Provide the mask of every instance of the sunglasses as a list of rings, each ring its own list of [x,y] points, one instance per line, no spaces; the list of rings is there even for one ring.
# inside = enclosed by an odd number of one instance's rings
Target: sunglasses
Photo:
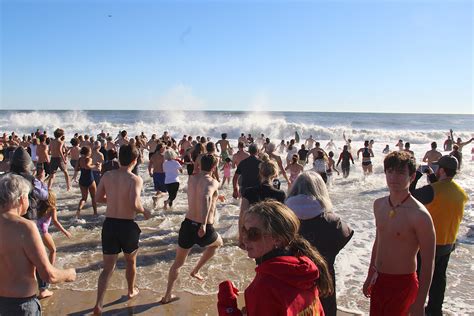
[[[256,227],[251,227],[247,229],[244,225],[241,230],[242,235],[249,241],[253,242],[258,241],[264,237],[262,236],[269,235],[269,234],[264,232],[260,229]]]

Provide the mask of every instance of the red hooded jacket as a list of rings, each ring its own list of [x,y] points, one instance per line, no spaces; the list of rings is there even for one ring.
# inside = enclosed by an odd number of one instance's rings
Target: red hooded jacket
[[[325,315],[319,299],[319,293],[315,283],[319,276],[319,271],[317,267],[308,257],[283,256],[279,256],[262,262],[256,269],[256,276],[252,282],[245,291],[245,299],[248,316],[253,316],[270,315],[274,316],[283,315]]]

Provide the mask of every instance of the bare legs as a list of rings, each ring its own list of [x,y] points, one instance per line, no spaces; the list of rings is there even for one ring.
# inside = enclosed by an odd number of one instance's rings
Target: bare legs
[[[102,313],[103,303],[104,296],[108,286],[111,277],[114,271],[118,255],[109,255],[103,254],[104,267],[99,277],[98,281],[97,300],[93,310],[93,315],[99,315]],[[138,250],[137,250],[130,254],[124,254],[126,262],[126,278],[128,287],[128,291],[127,295],[130,299],[134,297],[139,293],[138,288],[135,287],[136,267],[136,261]]]
[[[172,299],[172,290],[175,282],[179,274],[179,270],[183,265],[191,249],[185,249],[178,246],[177,248],[176,257],[174,262],[170,268],[169,272],[167,288],[165,296],[162,298],[161,303],[164,304],[169,303]],[[191,276],[196,278],[199,280],[205,279],[199,274],[199,270],[213,257],[217,249],[223,244],[222,240],[219,235],[218,238],[215,242],[208,246],[202,254],[200,259],[190,274]]]
[[[95,199],[96,189],[96,185],[94,181],[89,187],[81,186],[80,185],[81,195],[81,199],[79,202],[78,209],[76,213],[76,218],[79,218],[80,214],[80,212],[82,209],[86,201],[87,201],[88,193],[90,194],[92,201],[92,205],[94,212],[95,215],[97,215],[97,205]]]

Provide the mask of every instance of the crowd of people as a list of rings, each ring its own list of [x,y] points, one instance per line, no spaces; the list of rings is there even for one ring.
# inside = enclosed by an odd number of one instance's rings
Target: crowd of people
[[[52,295],[47,284],[75,280],[75,269],[62,270],[54,268],[56,249],[48,228],[51,222],[70,239],[70,233],[58,222],[54,189],[57,169],[62,171],[68,192],[73,183],[78,183],[81,195],[76,214],[78,218],[90,194],[93,211],[97,215],[97,203],[107,204],[102,232],[103,269],[99,276],[94,314],[102,314],[104,296],[120,253],[124,252],[129,299],[140,293],[135,284],[137,258],[141,230],[134,220],[138,213],[149,219],[153,214],[142,206],[143,181],[140,166],[147,162],[147,173],[154,181],[153,207],[172,208],[180,187],[179,175],[186,170],[188,208],[179,230],[175,259],[169,270],[166,292],[160,301],[165,304],[173,301],[173,287],[192,247],[196,244],[205,249],[191,272],[192,278],[203,279],[199,271],[215,254],[223,244],[223,239],[214,228],[217,204],[226,199],[218,191],[232,180],[232,197],[241,201],[238,223],[238,244],[257,264],[256,277],[245,291],[245,307],[243,311],[237,307],[236,290],[230,280],[219,284],[218,310],[221,315],[246,313],[250,315],[337,315],[335,262],[337,254],[347,245],[354,233],[350,226],[334,212],[328,189],[340,164],[343,178],[348,178],[354,158],[360,159],[364,176],[373,174],[374,140],[368,140],[354,153],[352,140],[343,135],[345,143],[339,155],[335,154],[339,149],[332,140],[324,147],[310,135],[301,145],[298,138],[277,144],[263,134],[255,139],[242,133],[238,140],[235,153],[225,132],[215,144],[209,137],[184,135],[178,142],[166,131],[159,137],[154,133],[149,140],[145,133],[129,138],[127,131],[120,131],[115,138],[103,131],[95,137],[76,134],[66,145],[64,129],[57,128],[51,137],[43,130],[21,138],[14,133],[0,137],[1,166],[0,187],[0,240],[18,240],[14,243],[0,242],[0,260],[5,268],[0,270],[0,315],[20,314],[24,311],[39,314],[42,308],[36,299]],[[466,192],[452,179],[461,168],[463,147],[472,141],[454,140],[452,129],[443,147],[450,154],[442,155],[434,141],[422,160],[427,164],[417,169],[415,155],[408,142],[398,141],[396,152],[385,146],[383,164],[389,195],[373,202],[376,232],[367,278],[362,291],[369,298],[371,315],[441,315],[446,283],[446,272],[467,199]],[[426,172],[432,184],[416,189],[417,181]],[[68,162],[74,171],[71,181],[68,169]],[[285,181],[288,189],[284,192],[281,181]]]

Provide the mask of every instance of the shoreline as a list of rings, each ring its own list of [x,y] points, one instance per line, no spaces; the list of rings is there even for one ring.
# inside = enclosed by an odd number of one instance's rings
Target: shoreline
[[[211,295],[195,295],[188,292],[176,292],[177,299],[170,303],[164,305],[159,302],[161,299],[160,294],[149,290],[140,290],[140,292],[135,298],[128,300],[126,296],[126,289],[119,290],[107,290],[104,299],[104,304],[103,315],[132,315],[136,314],[147,315],[167,315],[171,316],[192,315],[218,315],[217,308],[217,294]],[[92,290],[80,291],[52,288],[53,296],[40,300],[42,307],[43,315],[68,315],[72,316],[87,315],[92,315],[92,309],[96,299],[97,292]],[[363,315],[355,311],[351,311],[343,308],[338,308],[337,316]],[[245,305],[243,292],[239,294],[238,301],[238,305],[240,309]]]

